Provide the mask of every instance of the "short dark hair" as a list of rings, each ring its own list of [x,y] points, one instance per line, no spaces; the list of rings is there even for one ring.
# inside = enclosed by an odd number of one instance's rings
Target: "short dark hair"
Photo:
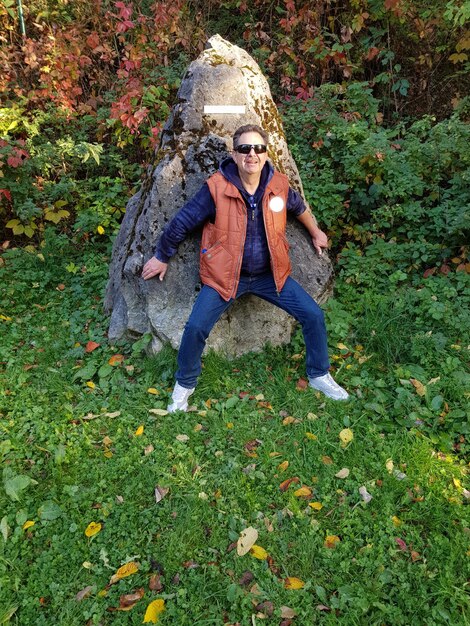
[[[258,125],[254,124],[247,124],[249,125],[244,125],[238,128],[235,132],[233,136],[233,147],[236,148],[238,144],[238,140],[242,134],[250,132],[255,132],[259,134],[267,146],[269,142],[269,136],[267,132],[262,128]]]

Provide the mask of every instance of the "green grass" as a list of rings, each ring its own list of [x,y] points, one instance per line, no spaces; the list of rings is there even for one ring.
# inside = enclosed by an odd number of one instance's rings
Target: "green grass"
[[[101,299],[109,258],[92,248],[76,251],[54,239],[43,249],[44,260],[22,250],[5,253],[0,271],[0,426],[2,430],[3,483],[0,489],[0,623],[24,626],[142,624],[147,605],[156,598],[164,598],[166,609],[158,622],[164,625],[280,624],[283,605],[298,613],[292,624],[403,625],[470,624],[468,585],[470,551],[469,510],[463,489],[468,487],[468,340],[456,321],[460,301],[452,298],[449,315],[434,321],[430,340],[424,299],[412,289],[392,305],[390,294],[354,295],[340,283],[337,297],[328,307],[331,353],[338,380],[353,394],[350,403],[334,403],[295,385],[304,374],[303,345],[299,333],[286,348],[270,349],[229,362],[212,353],[206,356],[202,378],[192,399],[197,409],[187,414],[159,415],[148,411],[166,407],[173,382],[175,355],[169,348],[153,359],[145,355],[144,342],[108,345]],[[258,544],[270,555],[266,561],[238,555],[232,545],[248,525],[259,530]],[[128,612],[108,612],[119,605],[119,597],[143,587],[146,595]],[[109,587],[108,581],[122,563],[138,561],[139,571]],[[343,449],[338,435],[344,427],[353,430],[354,440]],[[283,586],[286,577],[301,578],[304,588],[292,591]],[[150,576],[158,571],[164,588],[159,592],[149,590]],[[258,603],[272,601],[274,613],[262,620]],[[101,522],[102,530],[92,538],[84,536],[89,522]],[[303,485],[313,490],[309,498],[298,498],[294,492]],[[157,485],[170,490],[157,505],[154,492]],[[324,546],[328,534],[341,538],[334,550]],[[364,503],[357,489],[364,485],[373,499]],[[75,594],[91,585],[90,595],[78,602]],[[285,492],[279,488],[282,480],[298,478]],[[89,339],[101,345],[91,353],[84,352]],[[239,580],[248,569],[254,577],[246,586]],[[125,358],[113,367],[107,363],[115,353]],[[334,476],[342,467],[351,470],[347,479]],[[411,378],[426,385],[419,396]],[[320,502],[324,508],[315,512],[307,503]],[[437,332],[446,338],[440,345],[432,340]],[[36,524],[23,530],[26,520]]]

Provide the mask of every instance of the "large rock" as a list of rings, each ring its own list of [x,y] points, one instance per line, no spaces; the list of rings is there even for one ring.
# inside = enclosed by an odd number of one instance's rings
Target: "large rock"
[[[189,67],[184,77],[169,119],[163,129],[155,167],[149,174],[139,193],[130,200],[120,231],[114,245],[105,305],[111,316],[109,335],[112,339],[152,332],[152,349],[157,352],[166,341],[177,347],[194,301],[200,288],[198,265],[200,233],[196,233],[181,244],[177,255],[171,259],[164,282],[154,278],[146,282],[140,277],[144,262],[152,256],[156,240],[167,223],[183,204],[198,190],[205,179],[215,171],[232,146],[231,137],[239,126],[249,123],[259,124],[270,133],[269,157],[277,169],[287,174],[293,187],[303,194],[299,173],[287,147],[279,115],[271,96],[269,87],[258,65],[244,50],[232,45],[217,35],[208,40],[207,48]],[[262,348],[267,342],[277,345],[288,342],[295,322],[278,309],[253,296],[248,296],[237,301],[216,325],[209,338],[208,345],[234,356]],[[330,295],[332,283],[332,266],[326,255],[318,257],[304,228],[294,220],[288,224],[287,235],[291,248],[293,275],[316,300],[322,302]],[[239,105],[245,107],[245,113],[203,113],[206,105]]]

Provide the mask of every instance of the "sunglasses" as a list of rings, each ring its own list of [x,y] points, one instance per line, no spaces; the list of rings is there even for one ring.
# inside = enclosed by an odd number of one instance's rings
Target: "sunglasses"
[[[248,154],[251,152],[252,148],[256,154],[266,153],[267,149],[267,146],[263,144],[241,144],[234,148],[234,152],[235,151],[242,154]]]

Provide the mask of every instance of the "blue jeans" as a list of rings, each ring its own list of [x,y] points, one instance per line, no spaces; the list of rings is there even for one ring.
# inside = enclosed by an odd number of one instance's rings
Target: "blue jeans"
[[[245,294],[253,294],[279,307],[291,315],[301,324],[306,347],[306,369],[308,377],[318,377],[327,373],[330,366],[328,355],[326,330],[323,312],[310,295],[293,279],[289,277],[280,293],[277,293],[272,273],[266,273],[256,276],[241,276],[235,299],[225,300],[211,287],[204,285],[196,300],[183,334],[178,355],[178,368],[175,379],[181,386],[189,389],[195,387],[201,371],[201,359],[207,338],[212,328],[224,312],[236,299]]]

